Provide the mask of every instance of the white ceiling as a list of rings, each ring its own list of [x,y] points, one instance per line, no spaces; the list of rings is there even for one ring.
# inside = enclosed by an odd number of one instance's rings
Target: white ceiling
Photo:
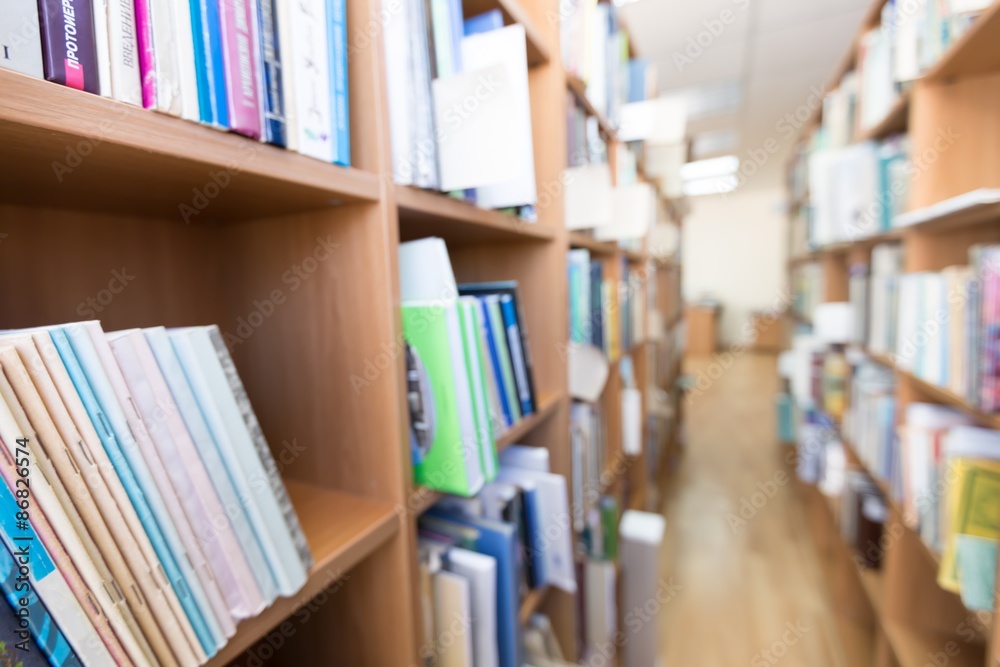
[[[738,83],[741,90],[739,109],[725,116],[691,121],[688,133],[734,128],[740,133],[740,157],[745,159],[748,151],[762,147],[770,137],[780,142],[783,156],[793,143],[775,126],[809,99],[811,87],[825,85],[858,29],[870,0],[635,0],[619,9],[639,54],[657,64],[660,93]],[[764,170],[750,180],[763,186],[780,183],[783,159],[772,159]],[[674,54],[686,55],[690,39],[698,39],[700,32],[705,48],[693,61],[678,66]],[[719,36],[707,39],[706,22],[714,23]],[[728,9],[730,21],[719,33],[719,20]]]

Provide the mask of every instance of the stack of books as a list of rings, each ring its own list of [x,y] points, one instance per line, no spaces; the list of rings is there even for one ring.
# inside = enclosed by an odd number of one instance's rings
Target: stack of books
[[[312,560],[306,541],[250,402],[217,327],[168,330],[158,328],[105,333],[96,321],[6,333],[0,339],[0,438],[3,442],[0,493],[0,585],[11,608],[2,611],[24,619],[32,637],[53,665],[201,665],[228,643],[239,621],[257,616],[279,596],[292,596],[304,585]],[[18,583],[18,567],[28,582]]]
[[[501,453],[498,479],[485,485],[474,498],[445,497],[419,518],[420,573],[425,636],[424,655],[435,659],[437,664],[519,666],[524,663],[519,614],[525,595],[553,585],[573,595],[577,591],[566,479],[550,471],[548,450],[538,447],[510,446]],[[440,641],[443,632],[452,629],[455,641]],[[462,632],[453,631],[455,621],[466,623]]]
[[[88,92],[258,139],[331,163],[350,166],[350,143],[345,0],[128,0],[112,3],[89,0],[66,0],[60,3],[15,0],[5,3],[0,25],[31,37],[0,62],[4,67]]]
[[[514,281],[457,285],[444,241],[436,237],[401,244],[399,250],[403,332],[406,344],[407,381],[411,444],[416,482],[436,490],[468,497],[476,495],[498,473],[496,439],[502,431],[538,410],[527,332],[519,303],[517,285]]]

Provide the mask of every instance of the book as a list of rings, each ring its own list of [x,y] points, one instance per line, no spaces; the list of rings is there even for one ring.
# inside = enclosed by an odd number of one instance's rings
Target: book
[[[440,628],[452,628],[457,623],[468,623],[472,613],[469,581],[460,575],[443,570],[432,574],[435,625]],[[458,667],[473,665],[473,638],[471,632],[458,632],[453,634],[455,641],[449,642],[437,642],[436,663],[444,667]]]
[[[285,146],[288,150],[297,151],[299,130],[297,118],[295,84],[296,76],[293,62],[294,52],[291,23],[294,6],[293,0],[273,0],[273,8],[277,30],[277,40],[280,52],[281,93],[285,122]]]
[[[263,119],[263,139],[268,143],[284,147],[287,143],[286,133],[285,102],[283,95],[283,78],[286,74],[282,62],[282,56],[284,45],[279,38],[278,22],[275,8],[276,0],[258,0],[257,22],[261,68],[261,84]]]
[[[487,311],[487,315],[497,349],[501,368],[501,377],[508,404],[513,422],[519,421],[522,416],[521,400],[518,395],[518,388],[516,384],[513,357],[509,347],[509,334],[504,322],[499,295],[494,294],[483,297]]]
[[[463,578],[468,582],[471,631],[473,661],[469,662],[477,667],[497,667],[499,663],[497,636],[497,562],[492,557],[457,547],[447,549],[444,559],[444,567],[449,571]]]
[[[229,122],[228,101],[219,18],[219,6],[217,0],[189,0],[192,29],[192,40],[199,105],[199,120],[203,123],[223,129],[228,128]]]
[[[256,60],[252,24],[256,17],[252,10],[253,0],[219,0],[219,20],[226,84],[227,104],[229,111],[229,128],[234,132],[256,139],[261,137],[260,104],[260,92],[258,88]]]
[[[182,27],[178,25],[175,3],[170,0],[148,0],[148,20],[151,26],[152,36],[154,73],[151,80],[155,88],[155,104],[149,108],[177,117],[181,116],[181,57],[178,39]]]
[[[332,133],[334,150],[332,162],[344,166],[351,166],[350,141],[349,94],[348,66],[346,0],[327,0],[328,22],[330,29],[328,38],[331,57],[330,73],[333,79],[332,90],[333,94],[332,109],[333,126]]]
[[[484,371],[479,339],[481,328],[477,314],[479,301],[473,297],[465,297],[458,300],[458,311],[461,330],[464,364],[472,399],[471,403],[481,467],[487,481],[495,476],[498,466],[496,448],[494,442],[494,429],[487,405],[487,397]]]
[[[136,31],[135,6],[133,2],[113,2],[108,5],[107,15],[108,21],[108,39],[109,47],[111,96],[118,101],[141,107],[142,103],[141,72]]]
[[[99,69],[91,0],[66,0],[59,4],[44,2],[38,3],[44,71],[46,80],[95,94],[100,94]]]
[[[294,118],[296,133],[294,144],[299,153],[327,162],[333,162],[334,150],[332,133],[330,60],[328,42],[328,21],[325,0],[302,0],[287,3],[288,7],[283,7],[283,0],[279,0],[278,7],[284,9],[279,14],[279,28],[283,17],[287,14],[290,32],[286,60],[290,77],[294,82],[293,88],[294,96],[286,101],[290,117]]]
[[[99,94],[103,97],[112,97],[111,60],[109,33],[108,0],[92,0],[91,8],[92,12],[95,49],[98,74]]]
[[[156,53],[154,47],[154,39],[151,0],[134,0],[134,6],[136,29],[136,38],[138,50],[142,92],[142,102],[144,109],[157,109],[157,84]]]
[[[0,67],[38,78],[44,78],[44,70],[39,25],[39,17],[37,0],[14,0],[6,3],[4,10],[0,15]]]
[[[198,75],[196,71],[194,39],[194,22],[190,2],[186,0],[175,0],[171,5],[175,30],[174,39],[175,54],[177,59],[177,88],[180,105],[179,115],[186,120],[197,122],[201,119],[198,83]]]
[[[46,477],[63,490],[63,504],[72,503],[82,518],[86,531],[93,536],[116,579],[127,593],[137,619],[158,660],[171,665],[194,665],[196,660],[178,624],[166,604],[163,593],[152,578],[152,573],[144,561],[132,535],[119,517],[104,517],[75,463],[64,455],[67,449],[14,347],[8,345],[0,349],[0,360],[8,385],[0,387],[0,391],[13,391],[4,397],[10,407],[15,400],[24,411],[22,429],[30,428],[39,446],[32,453]]]
[[[498,30],[504,27],[503,15],[500,9],[494,9],[478,15],[470,17],[464,20],[464,34],[466,36]]]

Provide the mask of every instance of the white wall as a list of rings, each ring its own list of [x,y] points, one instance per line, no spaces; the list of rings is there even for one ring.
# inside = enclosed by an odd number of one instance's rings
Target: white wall
[[[719,332],[720,342],[728,344],[746,339],[741,331],[754,311],[772,308],[787,293],[787,218],[781,208],[786,195],[780,185],[740,189],[726,196],[707,196],[690,198],[691,212],[684,219],[682,227],[683,267],[683,292],[687,303],[706,295],[717,299],[723,304],[723,314]]]

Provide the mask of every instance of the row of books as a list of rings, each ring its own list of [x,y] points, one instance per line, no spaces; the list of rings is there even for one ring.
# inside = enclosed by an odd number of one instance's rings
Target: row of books
[[[0,16],[0,34],[30,36],[28,43],[21,42],[0,62],[2,66],[67,86],[265,141],[328,162],[350,166],[346,19],[345,0],[177,0],[126,0],[109,4],[106,0],[65,0],[61,2],[9,0]]]
[[[446,246],[441,238],[428,238],[401,244],[399,250],[403,332],[406,342],[407,388],[410,417],[410,441],[416,482],[432,489],[468,497],[473,496],[498,474],[496,440],[502,431],[538,410],[527,331],[515,281],[457,285]]]
[[[841,504],[839,518],[841,535],[852,548],[856,563],[868,568],[879,569],[884,555],[883,528],[887,518],[888,510],[881,492],[878,487],[865,472],[847,469],[840,499]]]
[[[240,620],[257,616],[279,596],[291,596],[301,588],[314,561],[250,402],[218,329],[214,326],[169,330],[154,328],[105,333],[97,321],[6,333],[0,340],[0,454],[0,542],[0,582],[10,613],[25,619],[32,636],[52,665],[201,665],[228,642]],[[15,576],[28,559],[27,586]]]
[[[824,286],[822,266],[818,263],[812,262],[798,265],[793,269],[792,295],[793,299],[792,306],[793,312],[802,318],[810,319],[817,305],[823,302],[823,294]]]
[[[809,157],[810,209],[809,245],[815,249],[839,242],[847,242],[888,231],[905,208],[908,198],[910,179],[914,169],[909,157],[909,141],[903,134],[880,142],[863,142],[842,147],[814,151]]]
[[[393,177],[398,184],[448,192],[489,209],[506,209],[535,206],[537,199],[527,66],[527,42],[524,27],[517,24],[505,27],[500,9],[465,18],[460,0],[407,1],[386,26],[385,43]],[[530,210],[521,215],[532,220]]]
[[[570,325],[569,340],[575,344],[591,345],[603,351],[608,358],[615,359],[625,350],[629,350],[644,338],[647,306],[639,297],[634,282],[639,280],[639,275],[631,271],[627,258],[621,258],[622,281],[605,277],[605,261],[599,258],[592,259],[588,249],[572,249],[568,254]]]
[[[600,132],[599,123],[596,117],[588,115],[581,106],[573,93],[567,91],[567,164],[569,168],[578,167],[590,164],[602,164],[608,162],[608,151],[606,143]]]
[[[520,667],[526,654],[519,618],[521,603],[531,591],[553,586],[573,595],[577,592],[566,478],[551,472],[548,449],[514,445],[500,452],[498,476],[470,499],[447,495],[418,519],[420,568],[425,638],[424,657],[432,658],[432,664],[478,667]],[[471,625],[465,632],[455,633],[455,642],[439,642],[440,632],[449,629],[457,618]]]

